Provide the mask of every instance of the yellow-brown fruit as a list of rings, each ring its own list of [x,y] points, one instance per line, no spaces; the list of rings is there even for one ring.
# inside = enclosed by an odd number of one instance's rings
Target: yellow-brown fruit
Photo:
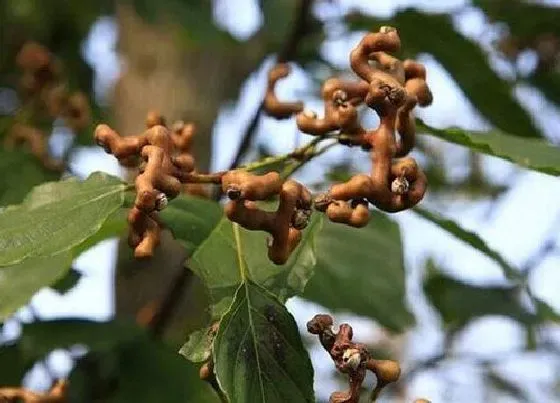
[[[373,371],[376,375],[379,382],[385,384],[395,382],[399,379],[401,371],[400,366],[396,361],[388,360],[376,360],[370,359],[371,365],[369,362],[367,367],[372,366]]]

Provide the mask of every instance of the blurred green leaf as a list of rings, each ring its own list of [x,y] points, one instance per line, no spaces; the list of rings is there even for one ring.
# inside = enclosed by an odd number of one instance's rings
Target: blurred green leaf
[[[462,228],[459,224],[436,213],[416,206],[413,211],[425,219],[431,222],[440,228],[474,248],[497,263],[503,271],[505,276],[510,279],[519,279],[521,276],[519,271],[508,263],[498,252],[489,247],[483,239],[475,233]]]
[[[131,333],[131,324],[112,322],[96,322],[79,319],[64,319],[53,321],[37,322],[23,325],[21,337],[13,342],[0,346],[0,362],[4,363],[0,368],[0,385],[18,385],[25,374],[32,366],[36,362],[45,358],[48,353],[58,348],[65,349],[77,345],[86,345],[94,351],[105,350],[116,344],[134,339],[135,333]],[[6,363],[11,363],[7,367]]]
[[[556,71],[545,70],[541,70],[537,69],[533,74],[528,77],[529,83],[533,85],[539,89],[544,95],[544,96],[557,105],[560,105],[560,74]]]
[[[538,38],[543,34],[552,34],[560,37],[560,27],[558,23],[560,19],[560,8],[537,3],[517,0],[473,0],[473,5],[480,7],[491,21],[497,21],[506,23],[511,33],[525,42],[531,42]]]
[[[82,274],[78,271],[73,268],[67,271],[65,275],[57,280],[55,283],[51,283],[50,288],[56,292],[61,295],[65,295],[78,284],[79,280],[82,278]]]
[[[389,20],[385,20],[359,14],[351,14],[347,20],[350,30],[377,30],[378,26],[387,25],[395,26],[398,30],[402,43],[403,53],[408,57],[413,57],[420,53],[428,53],[434,56],[449,73],[475,107],[479,110],[482,115],[498,128],[511,135],[523,137],[542,137],[529,114],[520,105],[512,94],[511,86],[497,75],[490,66],[486,56],[477,44],[455,31],[452,23],[451,16],[444,14],[425,14],[412,9],[408,9],[398,13]]]
[[[4,365],[0,366],[0,385],[17,385],[34,363],[45,358],[47,354],[56,349],[68,349],[76,345],[87,346],[89,353],[80,360],[69,376],[70,401],[90,401],[94,392],[107,392],[102,401],[113,402],[144,402],[149,403],[157,401],[184,403],[187,395],[191,401],[204,403],[219,401],[209,385],[199,379],[197,369],[163,344],[150,338],[144,331],[133,324],[122,322],[98,322],[76,319],[65,319],[24,325],[21,338],[9,345],[0,347],[0,359],[2,363],[10,362],[8,371],[3,370]],[[92,385],[98,380],[115,380],[113,388],[105,389],[100,384]],[[97,357],[99,366],[88,366],[83,363],[96,360],[91,357]],[[103,374],[92,372],[83,373],[85,369],[101,371]],[[99,390],[93,391],[86,386],[96,386]],[[83,374],[89,381],[84,383]]]
[[[66,251],[53,256],[45,257],[33,257],[10,266],[4,266],[0,267],[0,321],[4,320],[12,314],[20,307],[26,304],[37,291],[61,278],[67,271],[72,261],[72,255]]]
[[[223,318],[214,343],[213,352],[215,363],[215,372],[220,385],[232,403],[259,402],[279,403],[290,402],[314,402],[313,381],[313,368],[307,352],[303,346],[295,320],[278,299],[266,290],[246,278],[236,292],[232,305]]]
[[[28,192],[35,186],[47,181],[52,181],[56,180],[60,177],[59,173],[46,170],[36,158],[28,152],[21,150],[7,150],[0,148],[0,171],[3,173],[0,176],[0,206],[20,203]]]
[[[131,342],[115,346],[112,351],[108,351],[86,356],[79,361],[69,377],[69,396],[77,401],[83,401],[84,397],[100,398],[103,402],[126,403],[130,402],[147,403],[158,402],[181,403],[187,402],[214,403],[221,402],[208,382],[200,380],[197,368],[183,359],[169,347],[149,338],[145,335],[141,335]]]
[[[434,266],[432,262],[428,262],[428,274],[423,283],[424,292],[430,302],[438,311],[444,323],[448,327],[456,329],[466,325],[470,320],[487,315],[497,315],[509,317],[521,323],[528,325],[535,323],[535,317],[526,311],[519,300],[519,289],[515,287],[483,287],[471,285],[452,278],[442,273]]]
[[[425,133],[455,144],[461,145],[482,153],[504,159],[524,167],[547,174],[556,176],[560,176],[560,148],[552,145],[544,141],[535,139],[526,139],[518,138],[504,134],[498,131],[480,132],[471,132],[463,129],[457,128],[438,129],[427,125],[418,118],[418,130]]]
[[[506,395],[518,401],[525,402],[529,402],[530,400],[527,395],[523,387],[519,386],[514,383],[493,370],[487,370],[485,373],[485,381],[493,388],[500,392],[500,396]]]
[[[347,311],[371,318],[392,331],[403,331],[414,323],[414,318],[407,308],[405,301],[405,270],[399,225],[379,212],[373,211],[370,223],[363,230],[325,221],[323,228],[317,235],[317,251],[318,259],[313,276],[309,281],[302,296],[335,311]]]
[[[216,25],[214,20],[213,5],[211,1],[201,0],[192,0],[188,1],[180,0],[166,0],[159,2],[155,2],[148,0],[133,0],[133,4],[137,13],[148,22],[154,24],[170,19],[180,24],[180,26],[185,32],[185,36],[188,43],[200,46],[223,46],[227,44],[233,45],[237,42],[229,33]]]
[[[102,173],[93,173],[86,181],[79,181],[74,178],[59,182],[49,182],[34,188],[21,205],[11,207],[0,213],[0,249],[4,250],[0,258],[0,266],[12,265],[31,257],[50,256],[69,250],[85,241],[99,230],[110,215],[118,209],[123,203],[126,185],[116,178]]]
[[[560,315],[554,308],[544,301],[538,298],[533,296],[532,300],[536,306],[536,312],[540,319],[546,322],[560,323]]]

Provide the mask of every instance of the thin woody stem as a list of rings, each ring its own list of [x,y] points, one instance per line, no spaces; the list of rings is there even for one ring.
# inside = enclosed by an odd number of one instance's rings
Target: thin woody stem
[[[220,184],[222,180],[222,176],[228,171],[220,171],[220,172],[204,174],[196,173],[186,173],[182,174],[181,182],[185,183],[207,183]]]
[[[281,174],[281,177],[286,178],[292,175],[303,166],[312,159],[324,153],[330,149],[338,144],[338,142],[334,142],[329,144],[318,150],[310,152],[305,155],[300,159],[287,167],[284,170]]]
[[[335,136],[329,135],[314,138],[314,139],[305,145],[297,149],[292,152],[282,155],[273,157],[268,157],[262,160],[251,163],[246,165],[238,168],[244,170],[251,171],[262,168],[292,159],[307,162],[308,160],[306,155],[309,151],[314,149],[321,141],[331,138],[335,138]]]

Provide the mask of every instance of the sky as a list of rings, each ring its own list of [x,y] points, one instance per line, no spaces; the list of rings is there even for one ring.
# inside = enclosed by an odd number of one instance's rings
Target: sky
[[[496,183],[513,182],[512,188],[495,203],[458,200],[437,204],[427,196],[426,206],[438,210],[478,234],[515,266],[522,266],[545,239],[549,238],[560,222],[560,181],[550,176],[521,169],[497,158],[483,157],[485,170]],[[409,306],[418,316],[418,326],[405,335],[406,365],[438,354],[443,340],[439,320],[419,291],[425,260],[431,256],[454,277],[473,284],[506,284],[498,265],[409,211],[392,216],[400,223],[405,247]],[[453,346],[453,354],[483,357],[505,356],[500,372],[519,382],[520,376],[537,377],[531,388],[534,401],[546,401],[542,386],[554,382],[560,369],[557,362],[544,355],[527,353],[519,357],[510,353],[523,346],[524,332],[513,320],[492,317],[475,320]],[[108,319],[113,313],[112,282],[116,241],[105,241],[76,259],[76,267],[85,274],[78,286],[62,298],[48,289],[41,291],[32,300],[33,309],[43,317],[86,315],[98,319]],[[467,1],[454,0],[340,1],[337,7],[325,5],[315,8],[317,13],[326,18],[353,7],[387,18],[398,9],[414,5],[429,11],[456,11],[455,24],[461,33],[478,42],[488,51],[499,28],[489,26],[482,13],[468,5]],[[435,96],[433,105],[418,114],[429,124],[437,127],[458,126],[472,130],[486,129],[488,125],[457,87],[443,67],[428,54],[419,58],[427,67],[429,84]],[[435,403],[444,401],[463,402],[484,401],[480,378],[473,363],[468,360],[456,360],[445,365],[445,372],[425,372],[407,384],[410,397],[429,397]],[[270,60],[247,80],[236,105],[223,108],[215,128],[212,169],[219,170],[227,166],[239,141],[231,132],[241,133],[260,101]],[[114,51],[118,34],[112,19],[104,18],[96,23],[83,47],[84,54],[96,71],[96,89],[101,99],[118,75],[122,62]],[[241,39],[256,31],[262,19],[253,0],[216,1],[215,16],[221,25]],[[514,92],[524,107],[535,114],[536,122],[553,142],[560,143],[560,112],[531,87],[517,87]],[[535,294],[560,311],[560,296],[558,292],[560,255],[548,256],[531,274],[530,284]],[[289,152],[294,146],[294,136],[269,136],[275,132],[295,133],[295,122],[289,121],[277,122],[264,117],[256,141],[266,142],[275,153]],[[114,158],[99,150],[94,151],[83,149],[72,160],[72,170],[84,176],[98,169],[118,175],[120,170]],[[324,56],[342,68],[347,65],[347,55],[360,37],[336,34],[329,37],[323,49]],[[319,346],[309,351],[316,371],[316,390],[319,398],[327,399],[333,388],[324,386],[332,380],[326,354]],[[284,99],[300,99],[311,81],[302,70],[296,69],[292,77],[279,83],[279,95]],[[449,154],[446,167],[456,178],[466,174],[461,167],[467,156],[465,149],[433,139],[433,143]],[[297,177],[303,182],[312,180],[319,170],[347,156],[347,149],[339,146],[321,157],[311,168],[302,170]],[[347,321],[353,325],[360,341],[372,340],[380,335],[380,329],[368,320],[348,315],[337,315],[337,322]],[[294,297],[287,305],[302,329],[309,318],[326,309]],[[52,366],[61,372],[69,370],[70,362],[67,356],[59,352],[51,356]],[[512,73],[510,68],[494,54],[490,58],[494,68],[506,78]],[[521,72],[532,69],[535,57],[527,53],[517,66]],[[320,104],[305,96],[306,105],[318,112],[322,110]],[[17,335],[18,327],[14,321],[6,330],[8,338]],[[560,336],[558,329],[548,329],[546,334],[558,343]],[[353,157],[356,166],[367,166],[364,155]],[[31,375],[34,386],[41,387],[41,377]],[[17,316],[24,318],[29,317],[29,311],[23,308]],[[546,1],[560,7],[560,1]],[[556,239],[560,243],[560,233],[556,230]]]

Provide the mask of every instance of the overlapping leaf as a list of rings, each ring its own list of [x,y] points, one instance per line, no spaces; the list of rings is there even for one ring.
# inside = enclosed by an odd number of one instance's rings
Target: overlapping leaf
[[[510,279],[519,279],[520,275],[519,271],[508,263],[498,252],[488,246],[486,242],[479,236],[475,233],[462,228],[459,224],[436,213],[422,208],[417,207],[413,210],[425,219],[433,223],[445,231],[476,249],[497,263],[503,271],[506,277]]]
[[[0,213],[0,284],[0,319],[4,319],[29,300],[35,292],[46,286],[56,283],[69,270],[72,260],[83,251],[102,239],[118,234],[124,229],[125,219],[117,213],[124,200],[125,185],[119,179],[99,173],[91,175],[85,182],[72,179],[60,182],[46,183],[35,188],[25,199],[21,205],[11,206]]]
[[[51,181],[55,180],[60,176],[58,173],[46,170],[34,156],[27,152],[19,150],[15,150],[7,151],[0,148],[0,178],[0,207],[12,204],[20,203],[28,192],[35,186],[47,181]]]
[[[162,219],[171,229],[175,237],[186,245],[192,256],[188,265],[203,281],[207,288],[212,302],[212,318],[217,321],[229,307],[237,289],[244,281],[240,269],[241,264],[247,268],[246,279],[264,287],[283,301],[297,293],[301,293],[312,274],[316,261],[314,246],[315,235],[321,224],[320,217],[316,214],[304,232],[301,242],[286,264],[278,266],[270,262],[267,256],[267,234],[259,231],[248,231],[237,226],[238,238],[234,232],[235,225],[224,216],[218,203],[186,196],[182,196],[170,203],[167,209],[162,212]],[[203,361],[208,357],[211,341],[208,337],[209,327],[193,333],[181,350],[182,354],[194,361]]]
[[[232,403],[259,402],[277,403],[292,402],[314,402],[313,383],[313,369],[306,350],[302,343],[295,321],[280,300],[260,286],[247,279],[239,287],[229,311],[223,316],[213,347],[216,375],[219,383]]]
[[[446,275],[431,266],[428,277],[424,280],[424,291],[430,302],[438,311],[446,325],[455,328],[466,325],[471,319],[487,315],[497,315],[506,316],[526,325],[534,324],[536,318],[524,308],[519,298],[519,290],[514,287],[484,287],[467,284]]]
[[[35,362],[44,358],[51,351],[57,349],[67,349],[76,345],[87,346],[89,353],[80,360],[69,375],[70,390],[68,392],[70,401],[87,401],[96,397],[108,402],[144,402],[163,401],[173,403],[182,403],[186,401],[206,403],[220,401],[209,385],[198,378],[198,372],[195,367],[179,357],[175,352],[147,336],[142,330],[131,324],[118,322],[96,322],[74,319],[66,319],[24,325],[21,338],[14,343],[0,347],[0,359],[11,364],[0,370],[0,385],[19,385],[23,377]],[[116,383],[120,386],[116,388],[110,387]]]
[[[427,125],[418,119],[418,129],[424,133],[440,138],[448,142],[464,146],[476,151],[489,155],[501,158],[527,168],[551,175],[560,176],[560,148],[552,145],[543,140],[519,138],[502,133],[498,131],[480,132],[471,132],[463,129],[457,128],[438,129]]]
[[[347,311],[369,317],[391,330],[400,331],[413,324],[414,320],[405,303],[405,275],[403,253],[399,228],[397,224],[382,214],[374,211],[369,225],[362,229],[351,228],[343,225],[325,222],[322,230],[317,237],[317,250],[318,260],[314,273],[305,290],[304,297],[336,311]]]
[[[29,194],[21,205],[11,207],[0,214],[0,266],[13,265],[31,257],[51,256],[69,250],[83,242],[98,231],[108,217],[122,205],[124,198],[125,185],[118,179],[102,173],[94,173],[84,182],[74,179],[44,184],[36,188]]]

